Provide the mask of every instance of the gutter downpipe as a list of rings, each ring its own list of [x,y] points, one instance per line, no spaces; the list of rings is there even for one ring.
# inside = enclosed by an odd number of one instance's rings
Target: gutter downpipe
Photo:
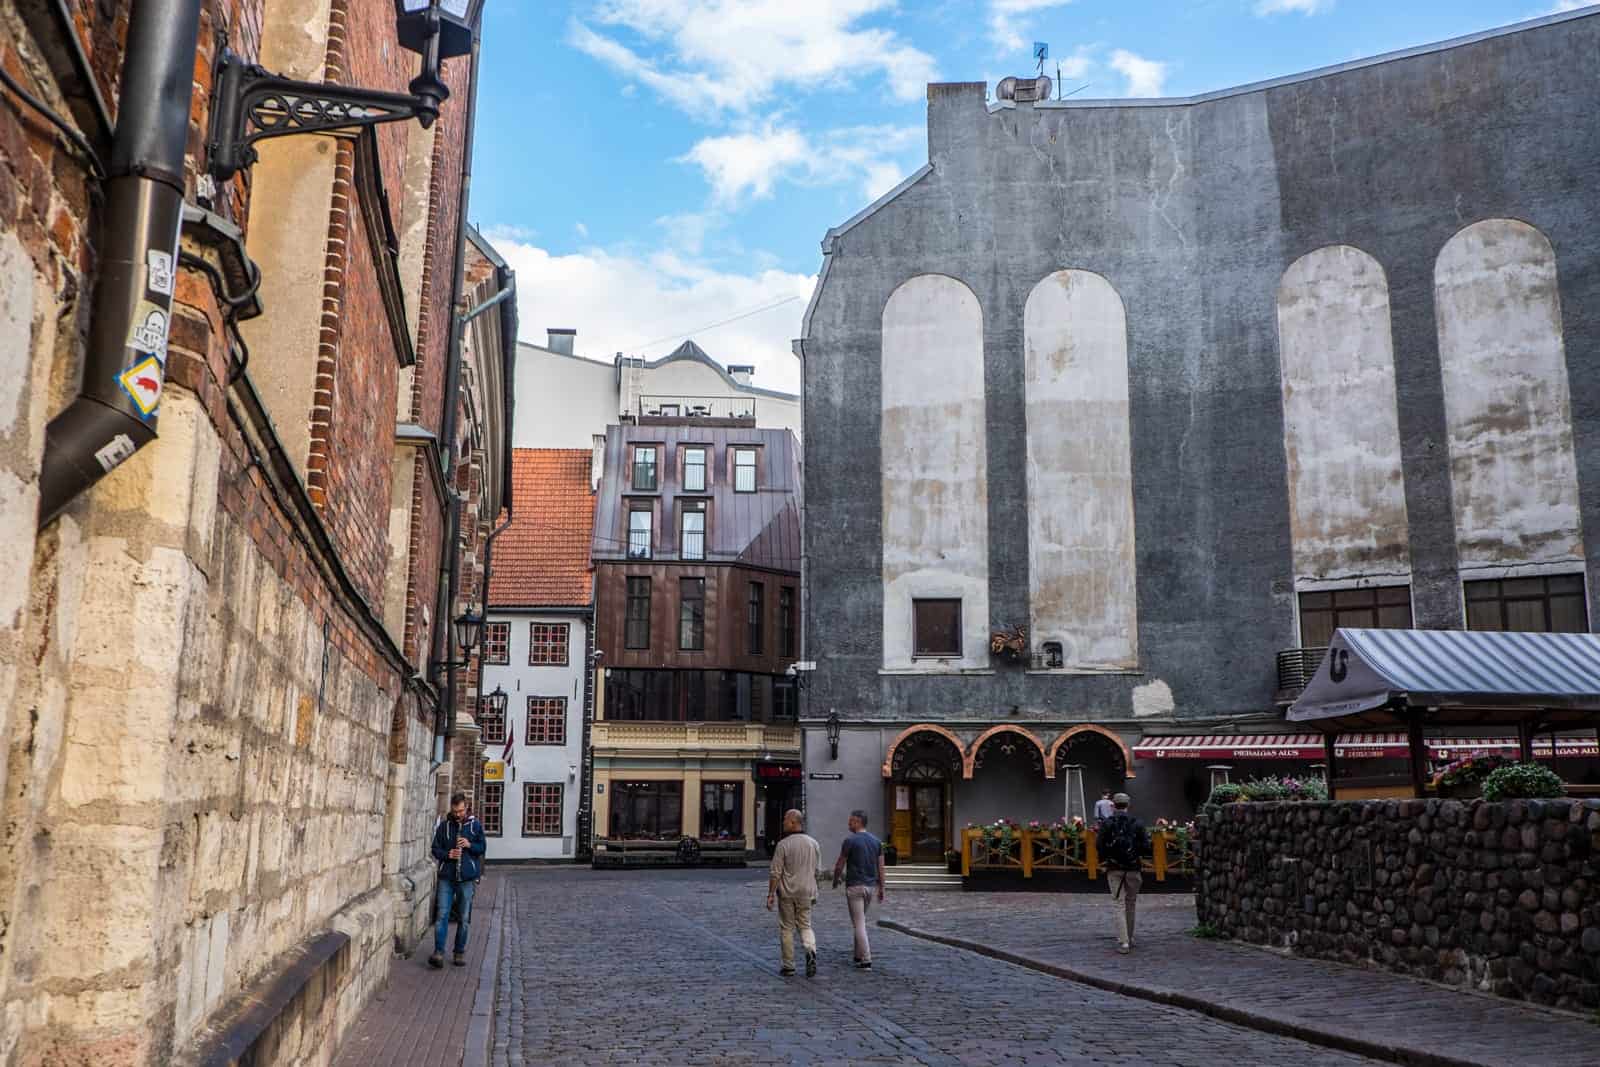
[[[462,502],[455,491],[457,457],[455,448],[463,323],[456,310],[461,300],[470,193],[480,62],[481,30],[475,26],[470,53],[471,67],[465,125],[455,251],[449,304],[451,331],[443,395],[440,439],[447,491],[451,494],[440,577],[446,588],[447,617],[436,621],[435,650],[442,650],[446,669],[446,692],[435,716],[435,761],[443,762],[447,739],[454,734],[456,706],[456,662],[453,656],[453,628],[448,614],[454,611],[459,589],[459,546]]]
[[[74,400],[48,423],[39,479],[38,527],[42,529],[77,497],[155,438],[176,275],[184,193],[185,163],[201,0],[133,0],[120,83],[118,117],[105,186],[106,208],[100,231],[100,269],[80,392]]]

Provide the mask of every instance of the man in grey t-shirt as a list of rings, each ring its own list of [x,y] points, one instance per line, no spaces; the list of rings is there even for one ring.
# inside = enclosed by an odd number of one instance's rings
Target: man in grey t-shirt
[[[868,819],[867,812],[858,809],[852,812],[848,820],[849,834],[844,840],[833,871],[833,883],[836,888],[843,873],[845,879],[847,903],[854,931],[854,964],[860,969],[871,969],[871,953],[866,924],[866,917],[875,889],[878,902],[884,902],[884,866],[881,842],[866,830]]]

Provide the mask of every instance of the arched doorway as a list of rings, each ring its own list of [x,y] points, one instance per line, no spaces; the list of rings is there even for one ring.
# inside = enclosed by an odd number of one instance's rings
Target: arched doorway
[[[1068,817],[1079,815],[1090,821],[1095,803],[1104,793],[1121,791],[1130,769],[1129,751],[1121,739],[1101,727],[1074,727],[1067,731],[1052,745],[1050,754],[1062,792],[1062,812]]]
[[[1053,818],[1058,806],[1059,788],[1046,772],[1045,748],[1033,734],[1021,726],[1004,724],[988,729],[969,746],[960,817],[967,822],[987,823],[1003,817],[1024,824],[1031,820]]]
[[[947,730],[932,727],[908,730],[895,742],[885,766],[888,835],[902,862],[943,863],[946,851],[952,847],[952,785],[962,772],[962,750]]]

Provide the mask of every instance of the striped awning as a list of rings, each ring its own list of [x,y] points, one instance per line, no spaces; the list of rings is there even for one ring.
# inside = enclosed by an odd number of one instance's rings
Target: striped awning
[[[1343,725],[1395,723],[1391,709],[1397,705],[1448,712],[1462,722],[1475,718],[1473,712],[1505,711],[1501,718],[1524,717],[1527,709],[1539,709],[1545,723],[1593,721],[1600,710],[1600,635],[1397,629],[1339,629],[1311,681],[1287,712],[1289,721],[1333,725],[1327,720],[1343,720]]]
[[[1173,735],[1147,738],[1132,749],[1136,759],[1271,760],[1322,761],[1326,755],[1321,734],[1292,734],[1226,735]],[[1336,743],[1336,756],[1341,759],[1388,758],[1404,759],[1408,757],[1406,735],[1397,732],[1340,734]],[[1446,760],[1483,752],[1513,755],[1519,750],[1516,737],[1471,738],[1467,737],[1429,738],[1426,743],[1431,757]],[[1555,738],[1554,755],[1561,758],[1600,757],[1600,742],[1591,738]],[[1548,759],[1552,754],[1552,739],[1543,736],[1534,741],[1535,756]]]

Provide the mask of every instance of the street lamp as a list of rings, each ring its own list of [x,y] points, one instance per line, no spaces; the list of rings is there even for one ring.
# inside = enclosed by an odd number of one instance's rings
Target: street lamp
[[[831,750],[831,759],[836,760],[841,726],[841,722],[836,710],[831,710],[825,724],[826,734]]]
[[[470,605],[466,611],[455,619],[453,625],[457,644],[469,660],[481,636],[484,623],[483,617],[477,613]]]
[[[481,699],[483,710],[489,712],[491,717],[502,722],[507,704],[508,696],[501,687],[497,686],[495,691],[482,697]]]
[[[432,124],[449,92],[439,75],[441,61],[470,53],[485,0],[395,0],[397,38],[401,46],[422,56],[422,68],[405,93],[291,80],[246,62],[225,48],[215,66],[207,167],[214,178],[225,181],[257,161],[255,141],[303,133],[323,133],[415,118],[425,128]]]

